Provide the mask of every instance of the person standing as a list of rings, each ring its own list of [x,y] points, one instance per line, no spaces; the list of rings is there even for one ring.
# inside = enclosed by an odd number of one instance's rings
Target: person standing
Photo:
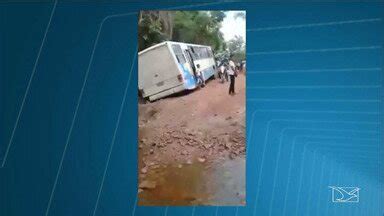
[[[229,91],[229,95],[234,95],[235,93],[234,89],[235,87],[235,74],[236,76],[235,72],[236,68],[235,64],[232,60],[232,58],[229,62],[228,74],[230,78],[230,84]]]
[[[200,66],[198,63],[196,66],[196,72],[198,83],[200,83],[201,87],[204,87],[205,85],[205,81],[202,74],[200,67]]]
[[[226,79],[225,74],[225,67],[223,63],[222,63],[219,68],[219,74],[220,76],[219,77],[221,81],[221,83],[224,83],[225,81],[225,77]]]

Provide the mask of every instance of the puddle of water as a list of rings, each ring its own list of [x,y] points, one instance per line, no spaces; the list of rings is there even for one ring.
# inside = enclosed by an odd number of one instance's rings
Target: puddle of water
[[[169,165],[165,167],[158,168],[156,171],[152,171],[145,179],[156,183],[156,187],[153,189],[147,189],[139,194],[139,205],[193,205],[201,203],[207,200],[208,195],[205,189],[205,185],[201,182],[204,177],[204,169],[203,165],[196,163],[189,165],[183,165],[183,167],[179,168],[177,166]]]
[[[156,206],[161,205],[174,205],[178,206],[195,205],[245,205],[245,159],[241,158],[233,160],[227,160],[223,163],[211,164],[195,162],[190,165],[185,164],[179,169],[178,164],[161,167],[155,170],[150,171],[145,179],[156,183],[156,187],[152,189],[146,189],[139,194],[139,205],[152,205]]]
[[[213,188],[212,195],[210,203],[211,205],[228,206],[232,206],[245,205],[246,184],[245,175],[245,159],[240,157],[233,160],[227,160],[220,163],[216,164],[211,172],[210,179],[207,183],[209,188]]]

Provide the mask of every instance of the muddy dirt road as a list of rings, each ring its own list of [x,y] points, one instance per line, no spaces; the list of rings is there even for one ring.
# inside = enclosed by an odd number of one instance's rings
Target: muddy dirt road
[[[139,104],[139,205],[245,205],[245,200],[245,76],[241,74],[236,78],[235,96],[228,95],[229,82],[223,84],[216,80],[210,80],[205,87],[182,95],[170,97],[146,104]]]

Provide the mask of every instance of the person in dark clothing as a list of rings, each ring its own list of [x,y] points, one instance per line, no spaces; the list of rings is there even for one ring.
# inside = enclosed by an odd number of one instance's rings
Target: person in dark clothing
[[[229,93],[230,95],[234,95],[235,93],[234,89],[235,83],[235,76],[234,75],[230,75],[230,84]]]
[[[230,78],[230,82],[229,93],[230,95],[234,95],[235,93],[235,89],[234,91],[235,85],[235,75],[236,75],[235,73],[236,67],[233,61],[231,59],[229,62],[228,74]]]

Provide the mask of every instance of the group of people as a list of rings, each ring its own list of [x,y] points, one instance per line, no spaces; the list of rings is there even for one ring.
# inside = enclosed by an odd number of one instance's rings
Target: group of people
[[[238,71],[242,69],[239,63],[237,66],[231,57],[229,61],[223,61],[220,63],[218,63],[219,75],[220,79],[224,82],[224,77],[228,82],[228,76],[230,81],[229,90],[229,95],[235,95],[235,78],[237,77]],[[204,87],[205,85],[205,80],[199,64],[196,64],[196,80],[199,86]]]

